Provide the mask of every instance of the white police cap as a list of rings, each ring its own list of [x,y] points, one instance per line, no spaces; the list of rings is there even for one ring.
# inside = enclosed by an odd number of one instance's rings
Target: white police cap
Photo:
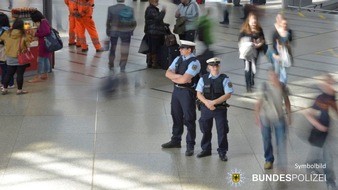
[[[217,65],[221,63],[221,59],[217,57],[212,57],[214,58],[211,58],[206,61],[208,65]]]
[[[197,46],[196,45],[196,43],[190,41],[184,40],[180,40],[180,48],[184,48]]]

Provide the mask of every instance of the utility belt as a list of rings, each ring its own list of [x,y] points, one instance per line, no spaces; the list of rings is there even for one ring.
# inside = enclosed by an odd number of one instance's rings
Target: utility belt
[[[219,104],[215,105],[216,109],[223,110],[227,109],[227,108],[231,106],[225,102],[221,103],[223,104]],[[197,98],[196,103],[197,107],[199,111],[201,110],[201,106],[205,106],[203,102],[198,99]]]
[[[196,93],[195,88],[193,87],[182,86],[178,84],[174,84],[174,88],[175,87],[179,89],[189,90],[195,93]]]

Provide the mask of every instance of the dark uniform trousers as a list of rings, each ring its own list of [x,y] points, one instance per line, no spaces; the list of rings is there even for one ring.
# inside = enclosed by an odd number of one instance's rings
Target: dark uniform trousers
[[[202,105],[201,108],[201,116],[199,120],[200,128],[203,135],[201,143],[202,150],[208,151],[212,149],[211,143],[212,135],[213,118],[215,118],[218,137],[218,146],[219,148],[217,150],[219,154],[223,154],[227,152],[228,150],[228,143],[227,134],[229,131],[227,116],[227,109],[221,109],[209,110],[206,106]]]
[[[183,126],[186,125],[187,127],[187,135],[186,137],[187,149],[194,149],[196,134],[196,106],[195,102],[196,98],[196,95],[194,91],[187,88],[180,88],[175,86],[172,96],[171,105],[171,113],[173,120],[173,128],[171,141],[175,143],[181,143],[181,137],[184,131]]]

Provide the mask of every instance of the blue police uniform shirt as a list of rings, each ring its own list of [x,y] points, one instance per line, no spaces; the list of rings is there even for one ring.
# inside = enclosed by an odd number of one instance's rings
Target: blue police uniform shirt
[[[193,76],[197,76],[195,75],[199,74],[201,67],[200,63],[197,59],[196,61],[193,61],[189,64],[187,69],[185,73],[189,74]],[[176,68],[176,66],[175,66],[177,62],[180,57],[183,57],[183,61],[184,61],[192,57],[194,57],[193,53],[192,55],[191,53],[190,55],[186,57],[181,55],[182,56],[177,56],[169,67],[170,70],[175,70]]]
[[[223,89],[225,93],[225,94],[229,94],[234,92],[233,87],[232,89],[232,84],[229,78],[225,78],[223,81]],[[198,82],[197,86],[196,87],[196,91],[199,92],[203,92],[204,84],[203,77],[201,77]],[[216,79],[217,78],[221,75],[221,73],[217,74],[219,75],[213,76],[210,74],[209,74],[208,78]]]

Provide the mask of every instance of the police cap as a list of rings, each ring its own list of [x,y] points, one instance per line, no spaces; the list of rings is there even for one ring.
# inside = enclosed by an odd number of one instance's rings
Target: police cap
[[[214,58],[211,58],[206,61],[208,65],[214,66],[215,65],[219,65],[221,63],[221,59],[217,57],[212,57]]]
[[[184,40],[180,40],[180,47],[178,48],[184,48],[195,47],[196,45],[196,43],[190,41]]]

